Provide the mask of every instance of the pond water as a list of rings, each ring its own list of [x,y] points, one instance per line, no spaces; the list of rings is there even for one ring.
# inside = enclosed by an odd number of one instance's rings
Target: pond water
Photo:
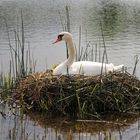
[[[103,32],[109,62],[116,64],[123,64],[127,67],[128,71],[132,73],[134,66],[136,56],[140,56],[140,1],[138,0],[93,0],[54,0],[1,0],[0,3],[0,71],[5,72],[9,71],[10,54],[9,49],[8,33],[9,33],[10,41],[13,46],[15,46],[15,39],[14,30],[19,28],[21,24],[21,10],[23,14],[25,37],[25,45],[27,50],[29,43],[30,45],[32,58],[37,61],[36,67],[36,71],[43,71],[52,66],[52,64],[57,64],[66,59],[65,43],[60,43],[54,46],[52,43],[56,38],[57,34],[65,29],[66,23],[66,4],[69,9],[71,33],[73,34],[74,40],[77,47],[79,46],[79,29],[81,26],[81,47],[86,47],[86,43],[89,43],[98,50],[100,49],[102,55],[103,52],[103,45],[101,27]],[[9,139],[41,139],[76,139],[83,140],[92,139],[94,140],[111,139],[119,140],[140,139],[139,119],[128,127],[123,128],[119,130],[110,129],[103,131],[104,130],[89,132],[87,131],[79,133],[70,128],[66,131],[63,129],[59,129],[54,126],[49,125],[39,125],[37,121],[32,121],[29,116],[24,117],[8,114],[9,110],[3,110],[3,106],[1,110],[6,112],[8,115],[5,120],[0,113],[0,135],[2,140]],[[136,76],[140,78],[140,65],[138,61],[137,67]],[[7,30],[5,22],[7,23],[8,31]]]
[[[78,1],[70,0],[39,0],[1,0],[0,3],[0,64],[0,70],[4,71],[9,70],[9,61],[10,57],[8,41],[7,32],[5,21],[7,22],[8,30],[10,38],[11,44],[15,46],[15,41],[14,29],[20,28],[21,22],[20,18],[21,16],[21,11],[22,9],[24,23],[25,37],[25,45],[27,49],[29,43],[32,50],[32,56],[37,63],[36,68],[37,71],[42,71],[47,69],[45,68],[50,68],[54,64],[58,64],[66,59],[65,43],[61,43],[54,45],[51,43],[55,40],[58,33],[61,32],[66,25],[66,4],[69,8],[70,20],[71,32],[73,35],[75,43],[78,48],[79,44],[79,27],[81,27],[81,47],[85,47],[87,43],[91,44],[99,50],[98,46],[101,46],[101,55],[103,52],[103,43],[101,35],[101,23],[106,46],[107,50],[108,58],[109,62],[116,64],[124,64],[131,73],[133,69],[135,61],[135,56],[140,54],[139,48],[140,42],[140,1],[138,0],[117,0],[119,1],[111,0],[82,0]],[[138,62],[137,69],[137,73],[138,78],[140,75],[138,72],[140,67]]]
[[[17,109],[15,110],[8,110],[6,105],[1,105],[0,107],[1,111],[0,118],[0,139],[3,140],[139,140],[140,138],[140,122],[139,118],[135,117],[122,118],[120,117],[116,118],[115,121],[100,121],[102,120],[96,121],[80,121],[80,120],[76,122],[69,121],[65,118],[57,120],[47,120],[46,118],[39,114],[34,114],[36,113],[26,115]]]

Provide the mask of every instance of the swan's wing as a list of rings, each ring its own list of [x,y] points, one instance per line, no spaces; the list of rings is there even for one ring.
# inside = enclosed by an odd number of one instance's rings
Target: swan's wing
[[[112,64],[104,64],[96,62],[88,61],[77,61],[79,62],[75,62],[71,65],[70,72],[73,74],[77,74],[92,75],[96,75],[101,74],[101,68],[103,71],[103,73],[111,71],[113,71],[114,65]]]

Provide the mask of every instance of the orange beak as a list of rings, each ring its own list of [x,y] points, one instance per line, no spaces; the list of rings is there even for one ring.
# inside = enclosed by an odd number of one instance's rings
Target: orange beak
[[[62,40],[60,38],[56,38],[58,39],[54,42],[52,43],[54,44]]]

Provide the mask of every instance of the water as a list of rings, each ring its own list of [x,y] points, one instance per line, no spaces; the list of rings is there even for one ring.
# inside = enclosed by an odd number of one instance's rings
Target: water
[[[23,114],[17,109],[13,111],[14,110],[11,111],[7,110],[7,106],[3,105],[0,105],[2,112],[7,115],[0,115],[0,140],[26,140],[24,139],[31,140],[105,140],[103,139],[112,140],[134,140],[132,139],[138,140],[140,137],[140,122],[139,118],[132,117],[124,118],[119,117],[117,120],[117,117],[114,123],[111,122],[113,121],[99,122],[94,121],[88,122],[76,122],[68,121],[66,118],[57,120],[48,120],[44,117],[39,114],[31,114],[27,115]]]
[[[139,51],[140,41],[139,37],[140,31],[140,13],[139,15],[140,1],[132,1],[134,2],[123,0],[116,1],[102,0],[97,1],[87,0],[81,0],[77,2],[73,0],[59,0],[59,2],[55,0],[29,0],[31,1],[21,0],[18,1],[14,0],[4,0],[0,2],[0,60],[2,65],[0,69],[3,71],[8,70],[10,57],[9,50],[7,35],[4,18],[6,19],[9,29],[11,42],[12,42],[14,47],[14,29],[16,29],[18,24],[20,27],[20,14],[22,9],[24,20],[25,36],[26,46],[27,49],[29,42],[32,49],[32,55],[37,62],[36,71],[42,71],[47,68],[45,67],[50,68],[52,64],[58,64],[63,61],[66,57],[65,45],[62,43],[56,45],[52,45],[52,42],[55,40],[58,33],[61,32],[66,24],[66,15],[65,6],[68,5],[69,7],[71,30],[77,47],[79,44],[79,28],[81,25],[82,31],[82,43],[81,47],[86,46],[86,42],[90,42],[91,44],[100,46],[102,43],[100,22],[102,23],[105,39],[105,43],[106,43],[109,62],[116,64],[123,64],[132,72],[134,65],[135,59],[135,55],[139,55]],[[140,68],[138,64],[137,69],[137,76],[140,76],[138,72]]]
[[[1,0],[0,3],[0,71],[7,72],[9,71],[9,63],[10,57],[7,33],[5,24],[5,20],[7,21],[10,38],[12,44],[14,47],[14,29],[17,29],[21,22],[20,17],[21,10],[22,10],[24,21],[26,48],[30,45],[32,52],[32,57],[37,60],[36,71],[43,71],[51,67],[52,64],[56,64],[62,62],[66,57],[64,43],[60,43],[54,46],[52,43],[56,38],[57,34],[62,31],[66,24],[66,14],[65,7],[67,4],[69,8],[71,29],[77,48],[79,44],[79,28],[81,25],[82,31],[82,36],[81,47],[85,47],[87,42],[93,45],[101,46],[101,52],[103,51],[100,21],[102,25],[109,62],[116,64],[124,64],[131,73],[133,70],[136,55],[140,56],[140,17],[140,0],[117,0],[119,1],[111,0],[81,0],[77,1],[73,0],[12,0]],[[55,127],[51,125],[40,125],[37,121],[32,121],[30,117],[25,115],[23,120],[21,116],[9,115],[7,108],[6,111],[7,116],[5,120],[0,113],[0,127],[1,125],[0,134],[2,140],[9,139],[20,139],[24,138],[33,139],[77,139],[81,140],[92,139],[94,140],[99,139],[110,139],[121,140],[138,139],[140,138],[139,119],[132,123],[130,126],[122,128],[118,130],[110,128],[104,131],[102,130],[102,126],[98,131],[84,132],[79,133],[70,127],[67,131]],[[138,61],[136,76],[140,77],[140,65]]]

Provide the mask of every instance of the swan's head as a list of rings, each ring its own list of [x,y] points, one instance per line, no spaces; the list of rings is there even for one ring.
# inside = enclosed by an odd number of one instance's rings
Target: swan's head
[[[67,32],[62,32],[58,34],[57,39],[54,43],[56,43],[62,41],[67,41],[71,39],[72,39],[72,37],[71,33]]]

